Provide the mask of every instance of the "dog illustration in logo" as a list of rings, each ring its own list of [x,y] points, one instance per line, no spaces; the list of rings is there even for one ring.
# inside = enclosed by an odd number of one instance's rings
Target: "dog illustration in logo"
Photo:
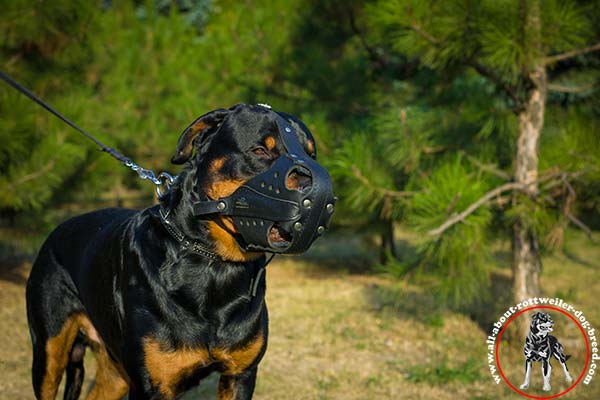
[[[543,385],[543,391],[551,391],[550,381],[551,377],[551,366],[550,361],[553,355],[559,361],[563,369],[566,380],[569,384],[573,380],[568,370],[566,362],[571,356],[564,354],[562,346],[555,337],[548,334],[553,330],[554,322],[548,313],[538,312],[533,315],[530,330],[527,336],[524,347],[525,363],[525,380],[519,389],[525,389],[529,388],[532,365],[533,361],[542,361]]]

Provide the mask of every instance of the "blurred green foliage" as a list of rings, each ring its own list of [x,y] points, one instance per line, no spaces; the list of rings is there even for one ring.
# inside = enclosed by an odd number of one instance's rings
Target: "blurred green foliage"
[[[528,215],[538,235],[545,236],[564,221],[561,200],[542,204],[521,199],[508,209],[491,201],[437,238],[426,233],[462,210],[512,175],[518,125],[513,100],[502,94],[497,82],[477,72],[471,63],[476,58],[523,94],[528,90],[521,71],[542,55],[563,52],[599,41],[598,1],[545,1],[542,14],[542,46],[531,46],[531,33],[523,23],[518,1],[441,1],[383,0],[366,2],[330,0],[181,1],[74,1],[32,2],[20,0],[5,3],[0,18],[0,67],[93,134],[149,169],[177,171],[167,164],[180,131],[197,116],[212,109],[242,102],[264,102],[302,117],[317,138],[320,161],[332,171],[340,206],[334,221],[338,227],[359,233],[380,235],[390,259],[385,270],[397,276],[433,280],[437,293],[459,305],[482,296],[488,280],[485,259],[494,240],[509,233],[513,215]],[[62,215],[51,213],[76,203],[94,207],[99,199],[114,205],[126,193],[138,193],[147,205],[153,200],[150,186],[97,150],[92,144],[7,86],[0,86],[0,215],[4,224],[45,233]],[[600,164],[598,68],[600,60],[596,52],[554,66],[549,72],[552,81],[574,90],[549,92],[545,125],[540,146],[540,169],[546,171],[581,172],[574,184],[577,196],[574,212],[593,222],[600,213]],[[410,255],[397,254],[388,246],[398,225],[417,232],[423,240]]]

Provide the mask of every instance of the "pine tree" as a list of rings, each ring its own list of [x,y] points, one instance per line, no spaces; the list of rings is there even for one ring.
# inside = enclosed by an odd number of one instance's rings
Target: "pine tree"
[[[475,220],[482,207],[489,207],[494,199],[510,220],[512,227],[514,289],[513,296],[517,300],[540,295],[539,278],[541,268],[539,250],[539,226],[548,216],[548,210],[556,206],[556,199],[550,189],[557,186],[571,187],[575,178],[591,179],[590,169],[597,171],[598,163],[592,163],[582,170],[566,171],[555,167],[539,172],[540,135],[549,128],[545,123],[545,117],[548,113],[548,92],[562,89],[550,81],[551,76],[570,73],[571,79],[589,79],[589,70],[596,61],[587,57],[600,49],[592,19],[597,2],[581,5],[577,2],[541,1],[450,1],[446,2],[385,0],[376,3],[370,8],[373,26],[379,33],[382,46],[392,46],[393,53],[415,58],[421,63],[454,80],[463,80],[475,72],[494,88],[492,95],[504,103],[495,109],[508,108],[513,115],[506,119],[517,126],[512,164],[503,169],[475,159],[476,163],[506,182],[489,191],[471,204],[464,203],[444,222],[429,231],[431,245],[442,246],[445,241],[464,240],[448,238],[457,235],[456,227],[460,224],[469,226],[486,225],[490,220]],[[412,207],[422,208],[424,199],[416,196]],[[498,130],[491,117],[488,128],[484,125],[481,129]],[[425,189],[435,193],[442,189],[424,184]],[[458,248],[447,257],[439,256],[448,260],[457,257]],[[417,225],[424,226],[425,221],[416,221]],[[553,103],[549,106],[560,108],[559,104]],[[513,194],[510,198],[504,197],[508,192]]]

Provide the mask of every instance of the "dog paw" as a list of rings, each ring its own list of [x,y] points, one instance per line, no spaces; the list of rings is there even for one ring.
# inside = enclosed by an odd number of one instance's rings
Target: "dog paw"
[[[527,383],[522,383],[524,384],[520,385],[520,389],[524,389],[523,390],[528,388],[529,386],[529,384]]]
[[[544,384],[543,389],[545,391],[549,391],[551,390],[551,386],[548,384]]]
[[[572,383],[573,381],[573,379],[569,373],[567,376],[566,374],[566,380],[568,383]]]

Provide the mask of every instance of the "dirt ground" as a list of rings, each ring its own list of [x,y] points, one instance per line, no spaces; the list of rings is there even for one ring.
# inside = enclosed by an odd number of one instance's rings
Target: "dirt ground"
[[[312,263],[291,258],[280,257],[268,269],[268,301],[270,317],[270,334],[268,351],[260,366],[255,399],[501,399],[523,399],[503,383],[496,385],[491,378],[486,363],[486,331],[466,314],[450,311],[436,304],[433,296],[415,286],[378,276],[357,274],[320,268]],[[0,346],[0,399],[33,399],[30,382],[30,345],[25,313],[24,285],[30,266],[29,260],[3,260],[0,266],[0,337],[4,338],[4,346]],[[549,295],[558,295],[569,298],[583,309],[596,327],[600,329],[600,309],[596,301],[599,290],[600,249],[587,247],[571,256],[559,255],[545,259],[543,286]],[[504,341],[501,356],[506,375],[513,380],[522,380],[522,343],[518,340]],[[577,331],[566,326],[557,331],[564,345],[573,355],[571,362],[575,372],[583,362],[584,352],[577,350]],[[562,398],[577,399],[600,399],[600,378],[596,377],[589,386],[581,384]],[[185,399],[214,398],[216,378],[211,376],[202,387],[186,395]],[[553,373],[553,394],[566,388],[560,366],[555,362]],[[548,395],[541,391],[541,374],[536,364],[529,394],[537,396]],[[89,351],[86,360],[86,389],[92,385],[95,366]],[[506,269],[498,269],[498,275],[506,274]]]

